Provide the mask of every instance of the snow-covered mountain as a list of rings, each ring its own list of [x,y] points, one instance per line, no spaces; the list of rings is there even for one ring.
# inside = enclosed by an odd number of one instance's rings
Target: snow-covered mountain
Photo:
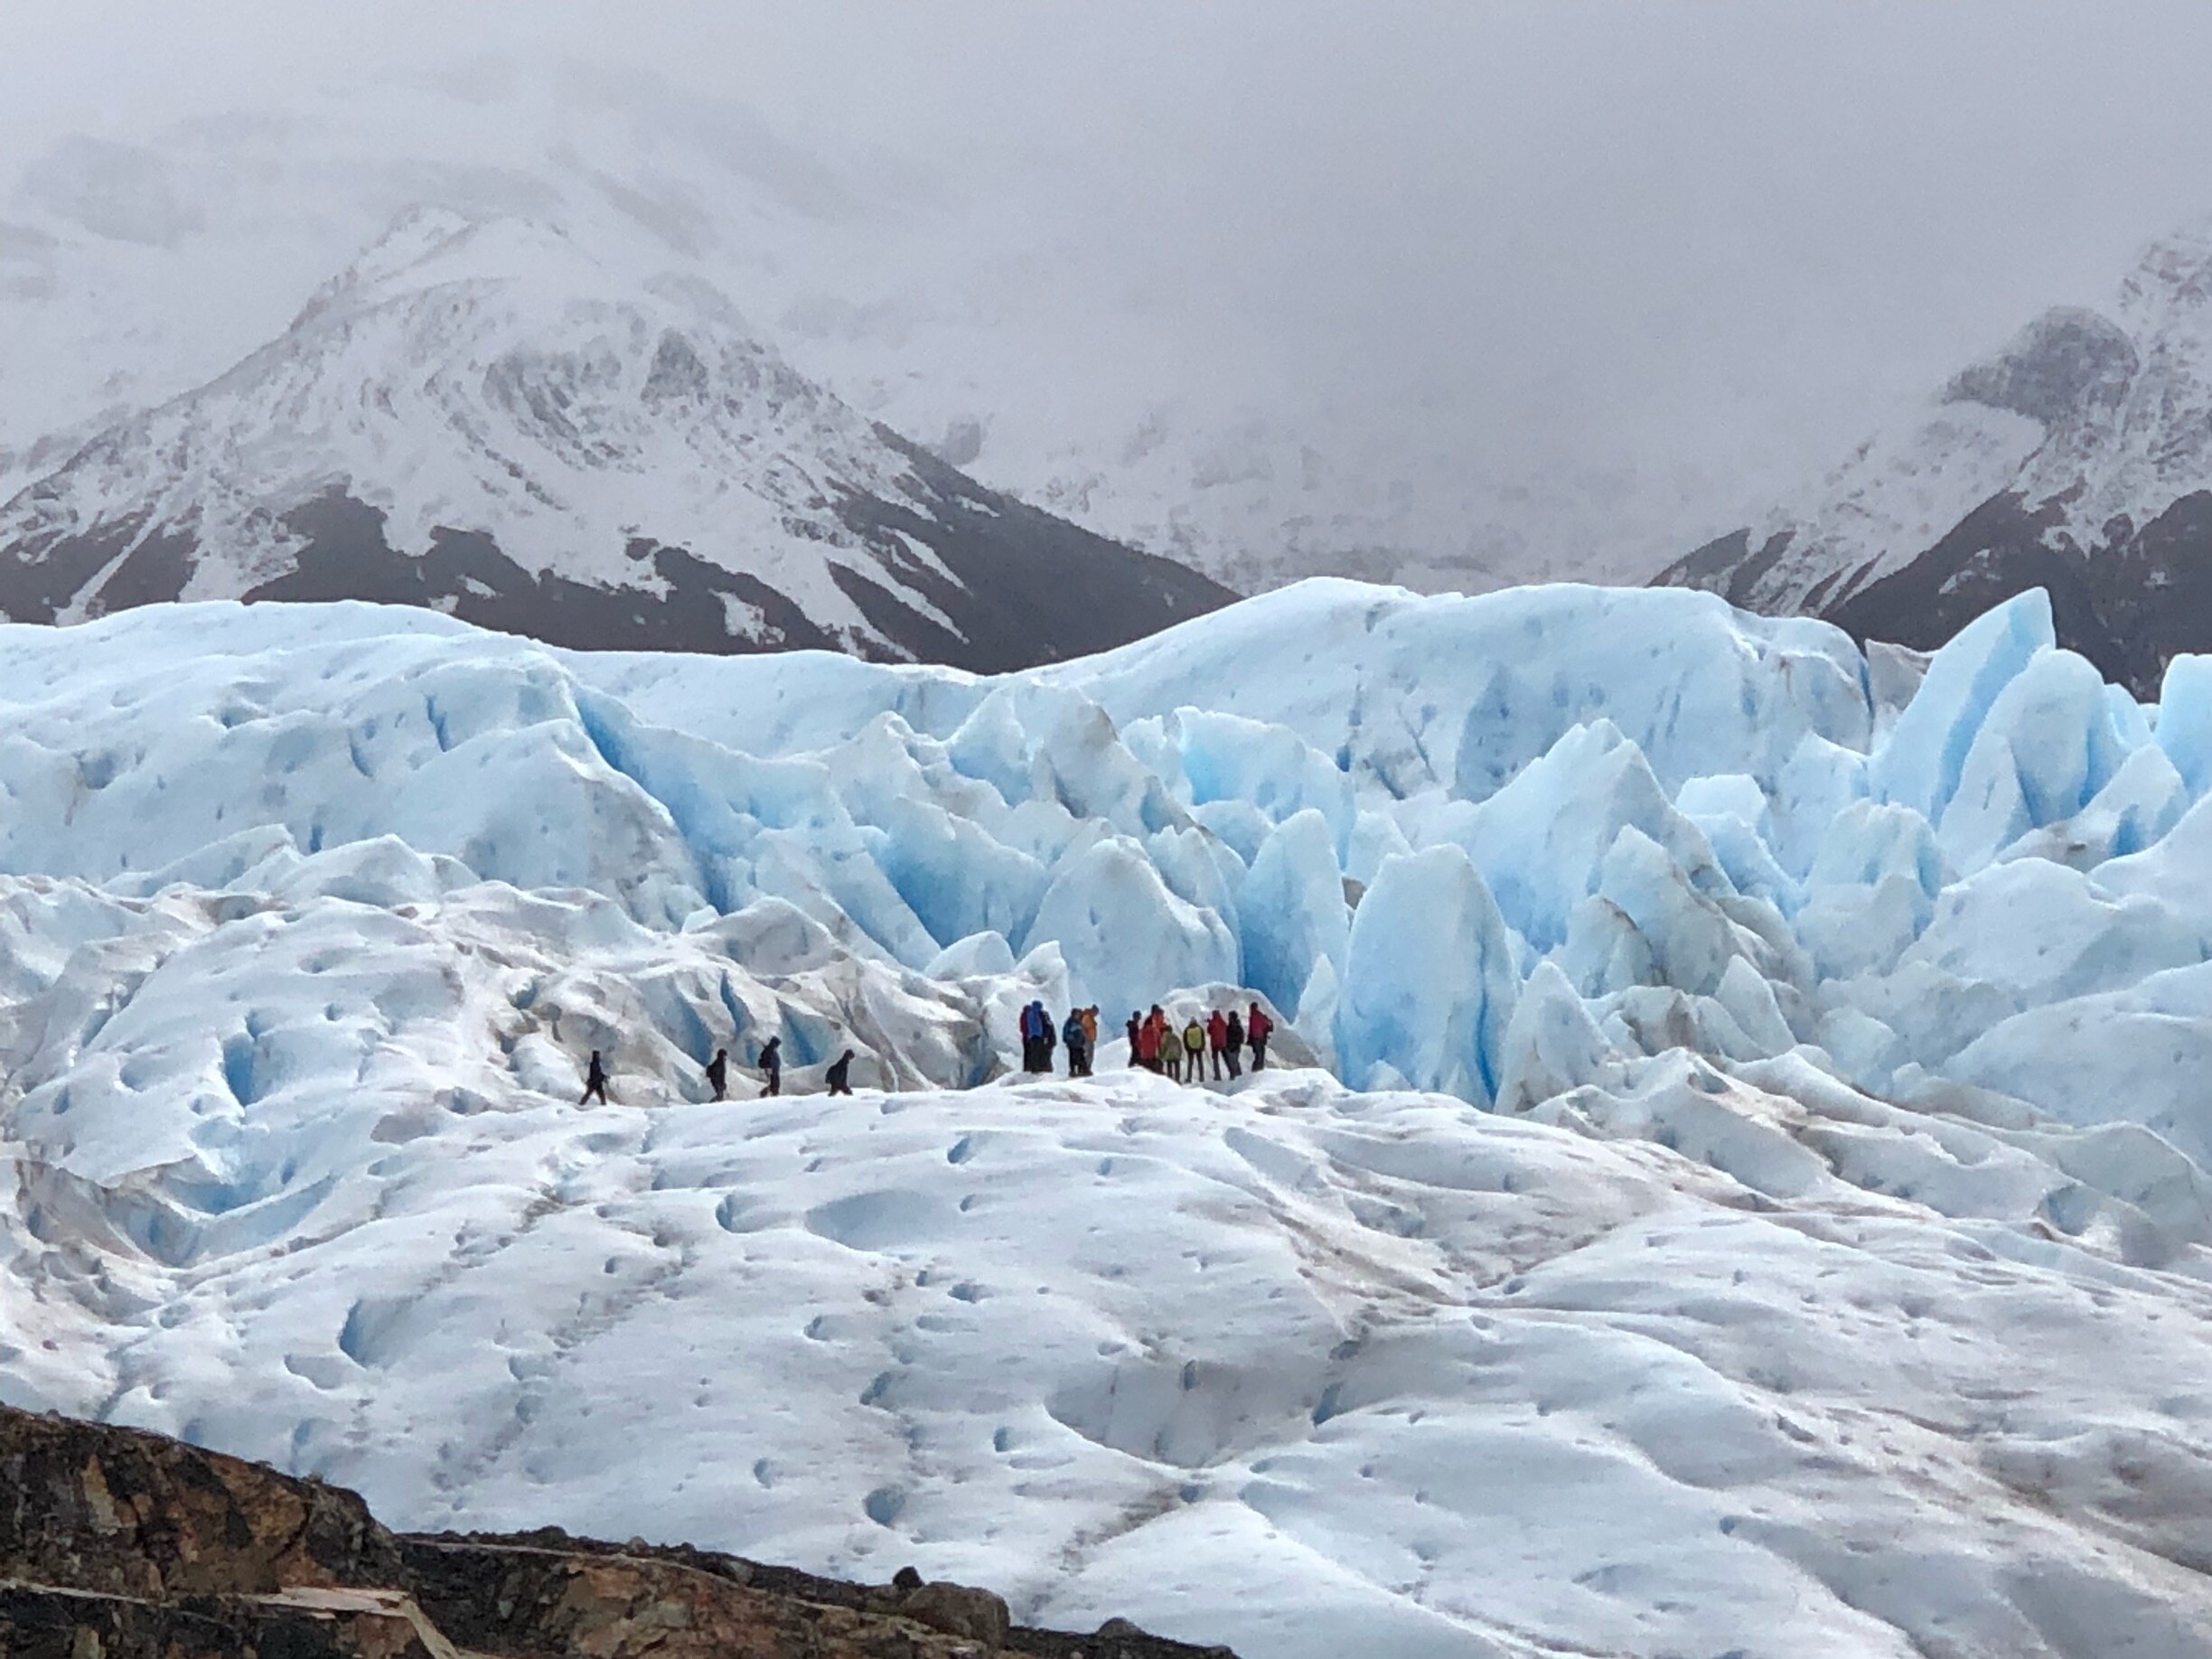
[[[1676,562],[1658,581],[1711,589],[1750,609],[1830,617],[1859,634],[1926,648],[1941,643],[1974,615],[2031,586],[2049,591],[2062,641],[2147,697],[2176,652],[2212,649],[2212,221],[2155,242],[2122,285],[2111,316],[2076,306],[2053,310],[2029,324],[2001,353],[1953,377],[1917,424],[1872,437],[1812,491]]]
[[[881,1581],[899,1566],[1004,1589],[1026,1620],[1088,1629],[1106,1615],[1281,1659],[1717,1654],[2029,1659],[2212,1651],[2203,1514],[2212,1482],[2212,661],[2177,664],[2152,714],[2055,642],[2040,595],[2000,606],[1894,685],[1829,623],[1739,614],[1709,594],[1559,587],[1454,601],[1315,582],[1083,661],[998,679],[825,655],[564,652],[414,607],[156,605],[70,629],[0,629],[0,1399],[142,1424],[357,1486],[398,1525],[542,1526],[714,1546]],[[1122,1016],[1156,999],[1180,1017],[1235,1000],[1284,1017],[1268,1071],[1198,1088],[1126,1069]],[[1017,1009],[1103,1005],[1098,1077],[1015,1078]],[[772,1034],[789,1057],[784,1099],[756,1099],[749,1069]],[[576,1105],[591,1050],[612,1056],[613,1103]],[[745,1081],[717,1103],[700,1067],[721,1046]],[[824,1063],[851,1047],[855,1095],[820,1093]]]
[[[1187,568],[1111,543],[980,487],[798,375],[753,333],[729,301],[697,277],[615,265],[543,225],[412,211],[361,258],[319,289],[282,334],[205,385],[101,431],[0,508],[0,614],[64,623],[164,599],[371,599],[428,605],[485,624],[565,644],[724,650],[813,645],[997,670],[1083,653],[1197,614],[1228,596]]]
[[[484,63],[455,75],[293,90],[285,105],[57,141],[0,185],[0,500],[44,474],[92,436],[211,381],[278,335],[305,298],[404,213],[431,211],[557,227],[595,295],[594,263],[672,274],[728,295],[755,336],[804,375],[982,483],[1107,537],[1177,559],[1242,592],[1321,572],[1466,591],[1570,576],[1644,580],[1677,534],[1694,481],[1624,480],[1590,464],[1547,471],[1471,450],[1437,399],[1503,394],[1339,381],[1322,348],[1298,363],[1240,333],[1233,310],[1195,341],[1186,310],[1223,297],[1188,295],[1172,305],[1125,271],[1101,269],[1078,202],[1042,203],[1018,219],[966,192],[958,169],[926,156],[801,146],[736,108],[604,66]]]

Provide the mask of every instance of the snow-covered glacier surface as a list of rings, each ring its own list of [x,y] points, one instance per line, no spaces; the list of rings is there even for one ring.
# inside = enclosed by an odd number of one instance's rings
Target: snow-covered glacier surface
[[[1705,594],[1550,588],[1459,600],[1316,582],[1086,661],[998,681],[812,655],[728,659],[562,654],[420,612],[363,606],[156,606],[76,629],[0,628],[0,1397],[143,1423],[360,1486],[391,1522],[677,1538],[879,1579],[900,1565],[1002,1588],[1025,1619],[1082,1628],[1110,1613],[1256,1655],[2177,1655],[2212,1653],[2212,662],[2181,658],[2147,708],[2054,646],[2039,595],[1987,614],[1907,683],[1824,624],[1743,617]],[[1204,1091],[1129,1072],[1111,1040],[1094,1081],[1009,1079],[1021,1003],[1099,1001],[1110,1037],[1131,1007],[1236,995],[1279,1010],[1278,1068]],[[719,1045],[744,1066],[781,1034],[792,1093],[711,1102],[698,1066]],[[591,1048],[613,1054],[614,1105],[576,1106]],[[819,1094],[821,1064],[851,1045],[858,1094]]]

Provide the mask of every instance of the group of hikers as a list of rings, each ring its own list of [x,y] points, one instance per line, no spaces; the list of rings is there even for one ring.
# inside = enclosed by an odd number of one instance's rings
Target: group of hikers
[[[1132,1011],[1126,1024],[1131,1064],[1182,1082],[1203,1083],[1210,1054],[1214,1082],[1242,1075],[1240,1052],[1249,1047],[1252,1072],[1262,1070],[1273,1022],[1254,1000],[1246,1015],[1213,1009],[1203,1021],[1195,1013],[1179,1030],[1158,1004],[1145,1016]],[[1019,1023],[1025,1073],[1051,1074],[1055,1045],[1065,1046],[1070,1077],[1092,1076],[1099,1026],[1098,1007],[1073,1008],[1057,1026],[1041,1000],[1033,1000],[1021,1010]],[[781,1036],[770,1036],[757,1059],[764,1098],[781,1094],[783,1065]],[[609,1078],[602,1053],[590,1051],[581,1105],[595,1100],[607,1105]],[[824,1079],[830,1095],[851,1095],[850,1069],[856,1052],[848,1047],[825,1069]],[[702,1071],[716,1102],[727,1099],[728,1050],[719,1047]]]
[[[1023,1071],[1031,1074],[1049,1073],[1054,1070],[1054,1025],[1042,1000],[1033,1000],[1022,1009],[1018,1023],[1023,1049]],[[1100,1012],[1095,1005],[1071,1010],[1058,1028],[1058,1040],[1066,1047],[1070,1077],[1092,1075]]]
[[[1241,1054],[1248,1048],[1255,1073],[1264,1067],[1267,1045],[1275,1025],[1255,999],[1246,1014],[1213,1008],[1203,1020],[1194,1013],[1179,1029],[1159,1004],[1146,1014],[1132,1012],[1125,1025],[1131,1064],[1179,1082],[1204,1083],[1210,1057],[1213,1082],[1242,1076]],[[1094,1006],[1072,1010],[1057,1028],[1058,1042],[1066,1047],[1070,1077],[1092,1076],[1096,1049],[1099,1009]],[[1019,1017],[1025,1073],[1046,1074],[1054,1071],[1054,1023],[1041,999],[1029,1002]]]
[[[756,1064],[763,1076],[762,1098],[780,1095],[783,1072],[781,1036],[771,1036],[762,1047]],[[578,1104],[587,1103],[595,1097],[602,1105],[607,1104],[608,1076],[600,1050],[593,1049],[590,1054],[584,1092]],[[856,1052],[848,1047],[825,1069],[824,1079],[830,1095],[851,1095],[850,1069]],[[728,1056],[726,1049],[719,1048],[702,1070],[715,1101],[726,1101],[728,1080]]]

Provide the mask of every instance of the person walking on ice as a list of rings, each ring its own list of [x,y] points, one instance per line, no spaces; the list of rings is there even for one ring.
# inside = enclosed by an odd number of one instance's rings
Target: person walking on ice
[[[1068,1060],[1068,1075],[1072,1078],[1090,1075],[1088,1045],[1082,1009],[1072,1009],[1062,1026],[1061,1039],[1066,1049]]]
[[[824,1073],[829,1095],[851,1095],[853,1092],[849,1083],[850,1067],[856,1052],[847,1047],[838,1060],[830,1064]]]
[[[1274,1025],[1256,1001],[1251,1003],[1245,1025],[1246,1035],[1251,1055],[1251,1069],[1256,1073],[1263,1070],[1267,1043]]]
[[[1194,1014],[1187,1023],[1182,1034],[1182,1044],[1187,1073],[1186,1081],[1193,1083],[1204,1083],[1204,1060],[1206,1037],[1204,1028]]]
[[[1052,1052],[1054,1045],[1054,1024],[1041,999],[1033,999],[1022,1011],[1020,1026],[1024,1054],[1024,1072],[1033,1075],[1051,1073],[1053,1065]]]
[[[779,1096],[781,1090],[781,1036],[772,1036],[762,1048],[759,1058],[759,1065],[764,1076],[763,1098]]]
[[[1228,1039],[1227,1024],[1222,1012],[1217,1008],[1211,1011],[1205,1022],[1205,1033],[1212,1070],[1213,1082],[1223,1081],[1224,1051]]]
[[[584,1092],[578,1105],[588,1103],[595,1094],[601,1105],[609,1104],[607,1091],[608,1079],[600,1051],[594,1049],[590,1054]]]
[[[717,1048],[713,1058],[705,1068],[705,1076],[712,1091],[712,1099],[716,1101],[724,1101],[726,1096],[727,1049]]]
[[[1182,1047],[1179,1035],[1162,1009],[1156,1005],[1153,1013],[1156,1031],[1157,1064],[1169,1080],[1180,1083],[1182,1079]]]
[[[1224,1054],[1229,1075],[1233,1080],[1242,1075],[1241,1052],[1245,1044],[1245,1030],[1242,1017],[1233,1008],[1226,1017],[1224,1033]]]

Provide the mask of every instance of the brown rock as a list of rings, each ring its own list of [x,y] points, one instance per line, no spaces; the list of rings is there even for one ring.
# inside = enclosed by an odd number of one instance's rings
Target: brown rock
[[[354,1494],[136,1430],[8,1411],[0,1425],[0,1577],[140,1598],[197,1593],[263,1594],[293,1586],[394,1585],[399,1561],[391,1538]]]
[[[944,1582],[928,1582],[907,1593],[899,1605],[903,1616],[935,1629],[983,1643],[988,1651],[997,1651],[1006,1644],[1012,1623],[1005,1600],[990,1591]]]
[[[466,1650],[497,1655],[571,1654],[595,1659],[783,1659],[801,1654],[829,1659],[980,1659],[982,1644],[899,1611],[804,1599],[754,1587],[717,1571],[655,1555],[618,1552],[575,1554],[483,1540],[402,1540],[413,1591],[441,1630]]]
[[[14,1659],[235,1659],[241,1654],[282,1654],[286,1659],[458,1659],[455,1650],[401,1594],[349,1589],[293,1591],[267,1597],[186,1596],[164,1602],[19,1585],[0,1587],[0,1651]]]
[[[19,1659],[460,1659],[460,1654],[533,1659],[972,1659],[998,1650],[1053,1659],[1177,1659],[1207,1653],[1137,1633],[1088,1637],[1010,1628],[1007,1603],[989,1592],[901,1573],[892,1589],[858,1585],[682,1546],[612,1545],[548,1529],[524,1535],[393,1537],[353,1494],[145,1432],[0,1409],[0,1655]]]

